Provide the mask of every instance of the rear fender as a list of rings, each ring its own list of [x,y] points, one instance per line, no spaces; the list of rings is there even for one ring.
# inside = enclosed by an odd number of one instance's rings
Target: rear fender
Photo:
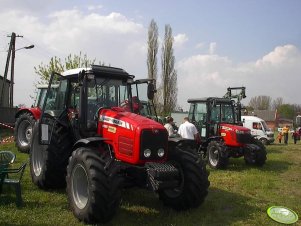
[[[185,146],[183,145],[191,146],[195,146],[195,141],[182,138],[178,137],[174,138],[169,138],[168,141],[168,145],[169,149],[172,149],[177,146]]]
[[[32,114],[35,120],[41,119],[40,118],[41,114],[41,110],[38,108],[25,108],[21,109],[16,113],[15,118],[18,118],[21,114],[28,113]]]

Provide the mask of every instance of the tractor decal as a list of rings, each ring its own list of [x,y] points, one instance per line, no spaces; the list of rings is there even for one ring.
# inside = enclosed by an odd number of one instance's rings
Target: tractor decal
[[[99,121],[102,122],[106,122],[106,123],[122,127],[133,131],[133,126],[127,122],[111,117],[106,116],[104,115],[103,115],[99,117]]]
[[[221,126],[221,129],[228,130],[228,131],[232,131],[233,129],[233,128],[225,126]]]

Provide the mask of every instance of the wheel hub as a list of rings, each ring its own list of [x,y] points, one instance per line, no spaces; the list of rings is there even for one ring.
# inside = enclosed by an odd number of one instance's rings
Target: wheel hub
[[[219,154],[218,150],[216,149],[210,149],[209,154],[209,160],[211,164],[211,165],[216,166],[218,162]]]
[[[77,164],[74,168],[72,172],[72,177],[71,181],[72,185],[72,197],[75,204],[79,209],[84,209],[88,202],[89,191],[88,193],[88,184],[89,184],[88,180],[88,176],[85,168],[81,164]]]
[[[27,120],[25,120],[21,122],[18,129],[18,140],[21,146],[28,146],[29,144],[29,142],[32,136],[32,127],[31,123]]]

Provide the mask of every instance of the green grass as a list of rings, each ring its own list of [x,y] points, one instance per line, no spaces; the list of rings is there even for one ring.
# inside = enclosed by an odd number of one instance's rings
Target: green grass
[[[266,212],[267,208],[273,205],[281,205],[292,209],[301,216],[301,143],[294,145],[291,139],[289,145],[280,145],[276,144],[267,146],[268,160],[262,168],[247,166],[242,158],[236,159],[230,159],[229,167],[225,170],[210,170],[210,182],[209,193],[205,201],[199,208],[183,212],[177,212],[164,206],[153,192],[137,189],[130,189],[123,191],[123,199],[120,209],[112,221],[105,225],[127,225],[131,226],[138,225],[176,226],[211,225],[279,225],[267,216]],[[18,209],[15,204],[15,191],[6,188],[0,198],[0,225],[83,225],[73,215],[68,208],[65,190],[43,191],[32,184],[28,165],[22,183],[24,205]],[[29,155],[18,153],[13,144],[0,145],[0,150],[10,150],[17,154],[16,166],[27,160]],[[296,225],[301,225],[300,219]]]

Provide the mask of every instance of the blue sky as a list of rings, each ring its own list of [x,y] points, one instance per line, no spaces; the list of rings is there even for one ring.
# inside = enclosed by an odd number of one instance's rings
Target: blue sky
[[[4,72],[5,56],[5,49],[9,40],[6,35],[14,31],[18,34],[22,34],[25,38],[17,40],[17,48],[32,43],[36,45],[34,49],[26,51],[19,51],[16,57],[16,85],[15,104],[23,103],[30,105],[33,101],[28,97],[33,94],[34,87],[33,83],[38,80],[34,73],[33,67],[38,65],[42,62],[47,63],[52,56],[66,57],[70,53],[77,54],[81,51],[89,56],[105,62],[117,67],[121,67],[140,78],[146,77],[146,52],[147,30],[151,19],[155,20],[159,28],[160,40],[164,37],[164,24],[170,24],[173,30],[175,54],[179,93],[178,98],[179,105],[187,109],[186,99],[194,97],[213,96],[221,96],[225,93],[228,86],[246,86],[248,98],[243,102],[247,105],[250,98],[257,95],[267,95],[273,98],[282,97],[286,103],[301,104],[301,99],[296,98],[299,92],[301,80],[300,74],[301,70],[300,62],[301,58],[301,1],[293,0],[247,0],[243,1],[235,0],[203,1],[190,0],[182,1],[140,1],[136,0],[128,1],[117,0],[113,1],[89,0],[61,1],[57,0],[43,1],[26,0],[22,1],[12,0],[0,0],[1,7],[0,12],[1,25],[0,30],[0,66],[0,75]],[[157,60],[160,66],[160,53]]]

